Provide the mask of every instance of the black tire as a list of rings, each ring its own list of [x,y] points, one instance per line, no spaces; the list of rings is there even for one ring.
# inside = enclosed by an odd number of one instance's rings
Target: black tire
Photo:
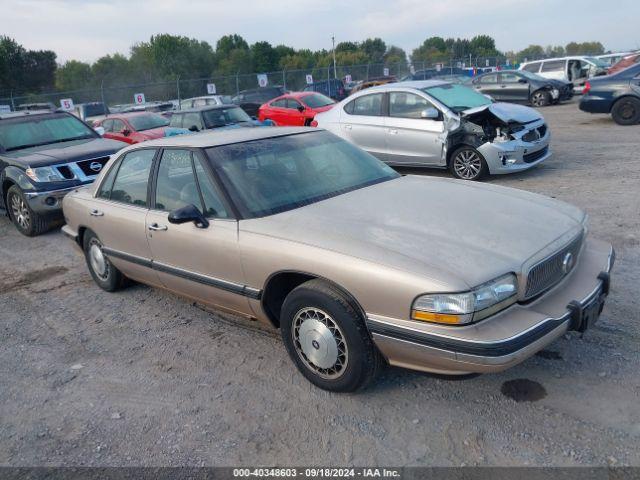
[[[469,146],[463,146],[453,152],[450,159],[449,169],[453,176],[459,179],[472,181],[476,181],[480,180],[488,174],[488,167],[486,161],[480,152],[474,148]]]
[[[375,378],[383,363],[382,357],[373,343],[359,310],[336,288],[321,280],[310,280],[294,289],[286,298],[281,311],[280,324],[281,334],[288,353],[298,369],[311,383],[323,389],[338,392],[350,392],[364,388]],[[318,364],[313,364],[313,359],[306,356],[302,344],[306,344],[307,352],[319,353]],[[330,363],[334,359],[330,351],[335,346],[336,361],[331,365],[321,365],[321,361]],[[305,329],[308,333],[304,337],[308,342],[301,342],[300,335]]]
[[[102,252],[102,244],[96,235],[89,230],[85,232],[83,239],[83,250],[85,254],[85,259],[89,270],[92,277],[98,286],[104,290],[109,292],[113,292],[125,286],[127,281],[126,277],[120,272]],[[104,262],[104,269],[100,270],[96,263],[99,258],[92,259],[93,253],[91,249],[95,247],[100,251],[95,253],[101,255]]]
[[[28,237],[33,237],[41,234],[49,230],[53,223],[50,217],[43,216],[33,211],[29,205],[22,191],[17,185],[12,185],[7,192],[6,204],[10,219],[19,232]]]
[[[640,123],[640,99],[633,97],[623,97],[615,102],[611,110],[612,119],[618,124],[624,126],[633,125]]]
[[[551,102],[551,97],[548,91],[541,90],[537,90],[531,94],[530,98],[530,102],[532,106],[537,107],[543,107],[548,106]]]

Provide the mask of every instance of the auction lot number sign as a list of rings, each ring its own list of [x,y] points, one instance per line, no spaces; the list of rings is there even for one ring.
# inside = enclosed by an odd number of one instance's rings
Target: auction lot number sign
[[[135,94],[134,95],[134,103],[138,105],[145,104],[146,102],[144,93],[137,93]]]
[[[268,84],[268,79],[266,74],[258,74],[257,77],[258,85],[261,87],[266,87]]]
[[[61,109],[66,111],[70,111],[74,109],[74,104],[72,99],[71,98],[67,98],[65,99],[61,99],[60,102]]]

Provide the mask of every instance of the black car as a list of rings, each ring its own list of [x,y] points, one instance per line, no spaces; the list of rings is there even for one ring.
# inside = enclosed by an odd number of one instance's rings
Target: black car
[[[232,103],[239,106],[250,116],[256,118],[258,114],[258,110],[261,105],[269,101],[286,93],[286,90],[281,86],[275,86],[271,87],[263,87],[255,89],[246,90],[239,92],[236,96],[231,99]]]
[[[311,91],[320,93],[337,101],[341,101],[349,95],[343,81],[335,78],[333,79],[322,80],[307,85],[303,91]]]
[[[221,128],[252,127],[257,125],[257,121],[253,120],[243,109],[235,105],[210,105],[196,108],[182,110],[174,112],[170,120],[170,127],[186,129],[195,132],[211,129]]]
[[[111,155],[127,145],[122,142],[101,138],[91,127],[67,112],[27,111],[0,115],[0,210],[7,214],[20,232],[28,236],[35,236],[49,229],[54,223],[62,218],[61,202],[64,195],[79,186],[90,183],[96,178]]]
[[[470,86],[482,93],[490,96],[497,101],[508,102],[528,103],[535,107],[542,107],[571,99],[573,95],[573,83],[552,79],[548,79],[524,70],[509,70],[503,71],[486,73],[472,78],[469,82]]]
[[[586,82],[582,97],[579,106],[582,111],[592,113],[611,114],[614,121],[621,125],[632,125],[640,123],[640,64],[636,64],[614,74],[591,79]]]

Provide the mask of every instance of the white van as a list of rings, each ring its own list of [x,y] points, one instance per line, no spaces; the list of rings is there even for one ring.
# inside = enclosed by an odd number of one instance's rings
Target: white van
[[[607,64],[601,60],[591,57],[574,56],[572,57],[555,58],[526,62],[520,65],[519,69],[534,73],[547,78],[573,82],[575,92],[581,92],[587,79],[592,77],[606,74]]]

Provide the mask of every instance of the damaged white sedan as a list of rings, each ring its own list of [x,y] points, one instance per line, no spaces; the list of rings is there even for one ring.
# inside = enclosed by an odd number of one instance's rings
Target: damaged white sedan
[[[428,80],[386,84],[359,92],[349,97],[332,109],[316,116],[312,125],[326,129],[357,145],[392,166],[419,166],[449,169],[455,177],[467,180],[478,180],[487,174],[504,174],[525,170],[542,162],[551,156],[549,147],[550,133],[543,117],[534,109],[519,105],[493,102],[490,98],[463,85],[436,80]]]

